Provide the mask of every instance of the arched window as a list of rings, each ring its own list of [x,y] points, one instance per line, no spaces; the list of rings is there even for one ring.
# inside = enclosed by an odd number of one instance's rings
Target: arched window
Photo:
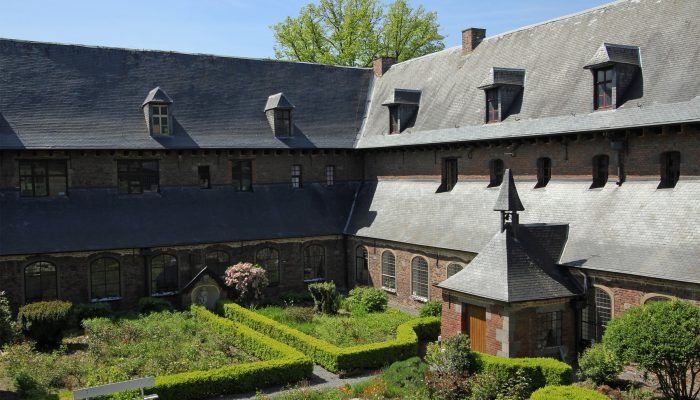
[[[422,257],[415,257],[412,261],[412,295],[418,297],[427,299],[429,294],[428,281],[428,264],[426,260]]]
[[[459,272],[463,269],[463,266],[459,264],[453,263],[452,263],[447,266],[447,278],[449,278]]]
[[[170,254],[161,254],[151,258],[150,274],[151,272],[151,295],[166,294],[177,292],[178,288],[178,265],[177,258]]]
[[[278,250],[270,247],[266,247],[257,251],[256,256],[256,263],[263,267],[266,270],[269,286],[277,286],[280,282],[280,275],[279,254]]]
[[[25,299],[26,303],[57,298],[57,279],[56,266],[51,263],[41,261],[35,262],[26,266],[24,271],[25,291]]]
[[[355,264],[356,268],[355,271],[355,276],[356,284],[361,285],[367,285],[369,281],[368,262],[368,253],[366,247],[362,246],[357,246],[355,254]]]
[[[680,168],[681,156],[679,151],[670,151],[662,153],[660,161],[660,183],[659,188],[674,188],[676,185],[680,177]]]
[[[93,260],[90,266],[90,281],[91,299],[117,298],[121,296],[120,279],[120,265],[117,259],[109,257],[104,257]]]
[[[382,273],[382,287],[390,289],[396,289],[396,278],[395,261],[395,257],[393,253],[387,250],[382,253],[382,263],[381,267]]]
[[[500,159],[493,159],[489,161],[490,177],[490,182],[489,187],[500,186],[503,180],[504,170],[504,162]]]
[[[604,187],[608,180],[608,175],[609,159],[608,155],[602,154],[593,157],[592,162],[592,184],[590,188],[595,188]]]
[[[643,304],[647,304],[649,303],[656,302],[671,301],[672,299],[671,297],[664,295],[659,295],[653,294],[648,296],[645,300],[644,298]]]
[[[606,327],[612,316],[612,299],[610,295],[605,289],[598,287],[594,287],[590,296],[588,307],[582,311],[582,339],[591,340],[596,342],[600,342]]]
[[[304,251],[304,280],[308,280],[318,278],[325,278],[325,248],[319,245],[308,245]]]
[[[545,187],[551,179],[551,159],[547,157],[542,157],[537,160],[537,183],[535,187],[538,188]]]
[[[206,254],[205,262],[205,266],[213,271],[218,275],[223,276],[227,268],[231,266],[230,257],[228,253],[224,251],[220,250],[211,251]]]

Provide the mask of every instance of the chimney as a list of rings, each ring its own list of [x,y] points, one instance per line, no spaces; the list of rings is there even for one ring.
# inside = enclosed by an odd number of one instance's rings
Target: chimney
[[[486,30],[482,28],[468,28],[462,31],[462,54],[465,55],[470,54],[482,41],[485,38]]]
[[[373,60],[373,69],[375,77],[380,77],[384,75],[392,65],[396,63],[396,59],[392,57],[379,57]]]

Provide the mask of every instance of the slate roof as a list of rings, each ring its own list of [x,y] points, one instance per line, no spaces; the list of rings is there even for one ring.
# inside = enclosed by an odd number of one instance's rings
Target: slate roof
[[[342,234],[358,183],[338,183],[332,187],[309,183],[301,190],[292,189],[289,184],[254,186],[254,192],[238,192],[229,187],[218,187],[208,190],[193,188],[161,188],[161,193],[146,195],[117,195],[114,190],[71,190],[68,199],[19,199],[17,192],[0,192],[0,255],[23,254],[169,246],[247,240],[284,238]]]
[[[165,103],[169,104],[173,103],[172,99],[160,87],[156,87],[150,91],[145,99],[142,104],[143,106],[149,103]]]
[[[506,169],[504,173],[503,181],[501,185],[498,197],[494,206],[494,211],[523,211],[524,208],[519,197],[512,173],[511,169]]]
[[[609,182],[603,189],[589,189],[591,181],[551,180],[545,188],[534,189],[535,181],[519,180],[516,186],[526,212],[520,214],[521,223],[550,223],[569,224],[567,245],[558,260],[560,264],[592,269],[685,282],[700,283],[700,237],[698,203],[700,196],[700,181],[681,178],[675,189],[657,189],[658,181],[627,181],[621,187]],[[500,188],[488,188],[488,181],[459,181],[451,192],[436,193],[439,182],[382,180],[364,184],[358,196],[346,233],[369,238],[476,253],[480,252],[499,229],[499,217],[492,209]],[[546,243],[547,237],[539,237],[539,242]]]
[[[555,259],[551,258],[549,253],[543,250],[535,237],[529,231],[548,231],[545,235],[550,241],[548,245],[550,249],[556,248],[561,255],[567,236],[567,225],[544,225],[526,226],[520,225],[517,238],[509,227],[505,231],[496,233],[487,244],[466,268],[439,284],[438,287],[485,298],[506,302],[519,302],[575,296],[581,292],[573,283],[566,271],[554,265]]]
[[[79,46],[0,39],[0,149],[43,148],[75,149],[251,148],[352,148],[361,125],[372,73],[370,69],[180,53]],[[173,136],[149,137],[141,105],[154,87],[160,87],[172,100]],[[281,92],[296,106],[294,113],[295,138],[281,140],[274,137],[263,111],[269,96]]]
[[[668,123],[700,121],[700,75],[700,49],[695,38],[700,37],[700,2],[693,0],[624,0],[584,12],[487,38],[469,55],[462,55],[461,48],[457,47],[394,65],[380,78],[375,81],[367,118],[358,144],[359,148],[414,145],[441,142],[464,141],[613,129]],[[640,47],[642,72],[626,93],[621,107],[614,111],[592,112],[592,73],[584,67],[598,51],[604,42]],[[513,104],[504,123],[484,125],[485,97],[479,86],[495,67],[527,70],[521,103]],[[394,89],[408,87],[422,91],[421,102],[415,125],[399,135],[388,135],[388,110],[380,105]]]
[[[265,106],[264,111],[267,111],[273,109],[295,109],[294,105],[286,98],[283,93],[279,93],[269,96]]]

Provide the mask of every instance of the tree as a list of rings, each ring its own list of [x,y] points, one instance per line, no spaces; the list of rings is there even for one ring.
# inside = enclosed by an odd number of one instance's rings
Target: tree
[[[666,397],[678,400],[687,400],[696,399],[700,390],[700,317],[700,309],[687,301],[675,301],[654,302],[628,310],[625,314],[610,321],[603,338],[605,346],[616,353],[624,362],[634,363],[658,377],[661,390]]]
[[[296,18],[289,17],[272,27],[276,42],[275,48],[275,58],[306,62],[363,67],[370,66],[374,58],[379,55],[396,58],[399,62],[444,49],[443,36],[438,33],[437,13],[427,12],[422,6],[412,9],[405,0],[396,0],[387,7],[383,6],[376,0],[321,0],[318,4],[311,3],[304,7]]]

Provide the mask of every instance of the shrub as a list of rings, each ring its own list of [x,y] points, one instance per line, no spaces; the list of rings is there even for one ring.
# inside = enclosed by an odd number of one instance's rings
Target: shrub
[[[262,299],[264,290],[268,285],[269,282],[264,268],[250,263],[238,263],[226,269],[225,274],[225,281],[226,285],[235,289],[236,297],[236,301],[246,304]]]
[[[315,314],[313,309],[308,307],[300,307],[292,306],[284,309],[283,313],[285,318],[295,322],[300,323],[311,322],[314,318]]]
[[[523,400],[528,399],[531,393],[530,388],[530,381],[528,377],[522,369],[518,369],[510,372],[503,370],[488,370],[473,377],[470,383],[471,393],[470,400]]]
[[[542,387],[550,385],[570,385],[573,381],[573,372],[571,366],[557,360],[550,358],[507,358],[489,355],[481,353],[477,353],[477,364],[479,372],[486,372],[492,370],[505,371],[508,375],[513,375],[516,370],[522,370],[527,377],[530,384],[529,391],[530,393]]]
[[[476,355],[471,349],[470,336],[459,333],[457,335],[447,339],[440,343],[429,343],[427,349],[425,359],[432,370],[441,373],[472,373],[476,368]]]
[[[99,318],[108,317],[112,315],[112,311],[111,307],[109,303],[99,302],[101,303],[94,303],[80,304],[75,306],[73,310],[73,314],[76,321],[79,326],[83,320],[95,318]]]
[[[63,331],[68,325],[72,303],[65,301],[54,300],[31,303],[21,307],[18,313],[18,324],[23,333],[28,337],[36,341],[39,346],[45,347],[55,346],[61,342]]]
[[[383,290],[369,287],[356,287],[350,291],[349,295],[346,301],[350,309],[353,313],[357,312],[362,313],[380,312],[386,310],[388,302],[388,296]]]
[[[337,313],[338,308],[337,295],[335,283],[331,282],[323,282],[319,283],[315,283],[309,284],[308,288],[314,301],[314,311],[327,314],[333,314]]]
[[[432,300],[427,302],[421,307],[420,312],[420,317],[426,317],[430,316],[439,317],[441,316],[442,306],[442,302],[439,300]]]
[[[603,338],[603,343],[624,362],[634,363],[643,369],[654,374],[658,379],[661,390],[666,397],[676,399],[695,399],[700,391],[700,309],[687,301],[672,300],[674,301],[654,302],[628,310],[622,315],[610,321]]]
[[[590,389],[581,388],[576,386],[547,386],[536,391],[531,395],[531,400],[609,400],[608,397]]]
[[[313,304],[313,299],[308,291],[304,291],[302,292],[286,292],[280,295],[277,302],[282,306],[287,307],[293,306],[308,305]]]
[[[584,379],[590,379],[598,385],[613,383],[622,370],[623,366],[616,354],[608,349],[602,344],[595,344],[583,352],[579,359],[579,375]]]
[[[13,341],[16,337],[16,325],[12,318],[12,313],[9,302],[6,296],[4,291],[0,291],[0,348],[5,344]]]
[[[174,308],[172,304],[168,301],[164,299],[160,298],[152,297],[146,297],[139,299],[138,308],[140,314],[149,314],[155,312],[172,311]]]

